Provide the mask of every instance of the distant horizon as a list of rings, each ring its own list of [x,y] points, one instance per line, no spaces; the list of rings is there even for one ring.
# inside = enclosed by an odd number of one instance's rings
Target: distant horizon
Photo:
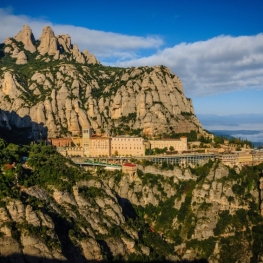
[[[263,114],[233,114],[220,116],[215,114],[196,114],[196,115],[203,127],[205,129],[211,132],[216,131],[220,131],[228,133],[235,137],[240,137],[248,140],[252,142],[258,142],[263,143]]]

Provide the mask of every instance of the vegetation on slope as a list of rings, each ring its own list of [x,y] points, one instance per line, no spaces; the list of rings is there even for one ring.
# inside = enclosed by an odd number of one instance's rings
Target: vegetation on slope
[[[219,262],[256,262],[263,252],[263,220],[259,210],[258,182],[263,170],[263,164],[257,166],[231,169],[211,161],[202,166],[187,171],[194,175],[194,180],[182,181],[174,180],[174,177],[166,177],[154,174],[139,172],[138,177],[135,181],[129,181],[128,177],[120,172],[107,172],[99,169],[95,175],[78,168],[69,160],[59,155],[51,145],[34,144],[25,146],[8,143],[0,139],[0,163],[1,167],[0,186],[0,205],[7,211],[8,204],[14,200],[19,200],[23,205],[32,207],[33,211],[50,216],[55,224],[55,236],[50,235],[50,229],[46,226],[39,227],[25,221],[18,222],[11,218],[9,222],[4,224],[11,229],[12,237],[20,243],[22,236],[26,233],[37,238],[41,235],[41,240],[51,249],[59,249],[66,258],[70,258],[66,251],[68,245],[79,250],[81,242],[89,242],[91,234],[99,245],[104,258],[108,260],[140,261],[172,259],[182,259],[186,256],[184,251],[189,250],[194,258],[205,258],[212,262],[215,256]],[[106,245],[109,240],[119,240],[121,237],[134,243],[135,252],[130,253],[113,255],[110,248]],[[60,192],[67,196],[76,196],[76,185],[78,190],[78,195],[91,205],[86,212],[74,203],[57,203],[53,195]],[[112,205],[100,205],[106,200],[114,205],[116,199],[122,207],[122,212],[125,219],[123,223],[116,223],[115,219],[108,212]],[[26,192],[33,187],[44,190],[48,195],[46,200],[40,199]],[[95,216],[99,223],[95,228],[87,218]],[[129,200],[123,191],[121,187],[128,184],[128,195],[133,197]],[[149,254],[138,253],[142,247],[149,247]],[[88,235],[82,229],[91,229]],[[0,237],[5,237],[4,233],[0,231]],[[130,233],[137,233],[138,239]],[[203,226],[210,226],[207,231]],[[209,187],[209,191],[204,190]]]

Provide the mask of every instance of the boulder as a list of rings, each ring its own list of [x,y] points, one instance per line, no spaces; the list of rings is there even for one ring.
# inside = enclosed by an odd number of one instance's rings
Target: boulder
[[[20,51],[17,57],[16,64],[21,65],[28,63],[27,62],[27,58],[24,52],[25,51]]]

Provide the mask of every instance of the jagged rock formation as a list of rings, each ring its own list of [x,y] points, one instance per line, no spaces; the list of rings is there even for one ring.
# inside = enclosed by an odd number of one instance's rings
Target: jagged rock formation
[[[191,260],[202,257],[208,259],[210,263],[227,262],[238,262],[238,258],[243,262],[250,263],[253,256],[251,244],[247,239],[250,231],[254,226],[253,220],[248,219],[251,212],[251,203],[260,204],[259,194],[256,180],[254,180],[251,186],[247,189],[242,187],[247,180],[245,174],[242,172],[243,181],[237,181],[241,174],[239,169],[230,173],[229,168],[219,163],[214,163],[201,180],[192,172],[188,168],[184,170],[178,168],[171,172],[158,171],[153,167],[146,167],[146,172],[155,170],[155,175],[145,174],[138,177],[134,180],[128,176],[124,176],[120,179],[116,179],[108,176],[105,180],[111,188],[115,190],[121,198],[129,200],[133,204],[143,208],[145,219],[155,231],[161,232],[167,241],[172,242],[180,236],[178,245],[174,247],[177,255],[180,259]],[[229,247],[236,242],[240,245],[236,250]],[[210,244],[209,252],[201,247]],[[164,209],[153,209],[161,205]],[[184,190],[178,186],[184,185]],[[261,251],[259,258],[263,256]],[[263,220],[259,219],[261,223]]]
[[[262,185],[258,186],[262,166],[229,168],[218,162],[209,161],[202,166],[183,168],[175,166],[173,170],[163,170],[163,165],[147,166],[140,166],[136,177],[116,171],[105,171],[101,169],[96,171],[88,172],[73,165],[71,161],[59,155],[52,146],[44,146],[33,144],[27,148],[12,144],[8,145],[0,139],[0,262],[54,262],[58,261],[73,262],[105,261],[110,262],[117,259],[130,262],[158,260],[174,262],[204,258],[210,263],[241,262],[261,262],[263,257],[263,218],[260,211]],[[26,164],[21,164],[17,155],[30,156]],[[9,159],[18,161],[15,165],[5,164]]]
[[[24,26],[21,32],[17,34],[15,38],[6,39],[2,49],[6,54],[0,61],[8,61],[9,67],[1,67],[0,72],[0,109],[10,112],[14,111],[21,117],[30,116],[32,122],[44,124],[48,130],[48,136],[52,137],[71,134],[68,132],[80,132],[82,128],[90,126],[98,133],[107,130],[115,134],[124,130],[128,131],[136,130],[138,135],[141,131],[147,135],[170,133],[190,132],[192,130],[202,130],[201,125],[195,116],[191,100],[184,96],[182,84],[178,77],[171,73],[169,69],[163,66],[131,68],[126,69],[105,67],[100,65],[96,58],[86,50],[82,53],[76,44],[72,46],[70,35],[55,35],[52,29],[48,26],[44,27],[36,52],[30,53],[35,50],[31,47],[36,47],[33,34],[28,26]],[[10,64],[10,58],[16,58],[16,64],[28,64],[28,69],[18,67],[14,73]]]
[[[21,198],[8,196],[5,198],[0,197],[1,204],[0,211],[0,260],[9,260],[17,262],[32,262],[37,259],[54,260],[51,262],[56,262],[59,260],[67,262],[80,262],[101,261],[105,256],[104,252],[108,252],[108,259],[116,258],[120,256],[127,259],[131,254],[144,255],[149,255],[150,248],[144,245],[138,244],[139,237],[138,231],[125,220],[122,209],[118,202],[118,198],[114,192],[102,180],[97,177],[84,178],[78,181],[70,186],[67,190],[59,188],[50,184],[46,190],[38,186],[26,187],[20,185],[17,189],[20,193]],[[67,178],[63,174],[60,180],[63,180]],[[118,229],[114,235],[115,229]]]
[[[124,218],[120,207],[114,194],[106,187],[97,180],[95,181],[86,181],[80,182],[78,186],[73,186],[73,194],[66,192],[62,192],[54,189],[53,200],[50,204],[52,208],[52,213],[46,211],[37,210],[30,205],[26,205],[17,199],[12,199],[6,200],[6,206],[0,208],[0,232],[2,236],[0,238],[0,255],[6,257],[12,257],[13,254],[19,254],[29,261],[31,256],[38,256],[49,259],[63,260],[67,260],[64,255],[60,247],[64,245],[60,241],[55,229],[58,223],[54,217],[52,219],[52,214],[54,212],[61,216],[65,211],[76,221],[81,220],[86,221],[84,225],[80,226],[86,239],[78,240],[73,231],[70,232],[70,237],[73,243],[77,242],[81,248],[85,259],[81,258],[74,245],[71,249],[72,256],[68,256],[75,262],[86,262],[86,260],[102,260],[102,250],[95,238],[95,233],[107,234],[109,229],[124,223]],[[33,187],[22,190],[30,197],[38,198],[39,202],[47,202],[50,197],[46,191],[37,187]],[[86,189],[99,186],[100,183],[102,196],[95,198],[92,204],[84,198],[82,192]],[[21,233],[20,239],[16,240],[12,234],[12,229],[7,223],[14,222],[18,225],[23,223],[20,229]],[[128,248],[121,239],[114,239],[116,248],[121,247],[123,251],[123,255],[127,252]],[[38,232],[41,228],[46,230],[40,236]],[[102,209],[105,213],[102,217],[99,211]],[[114,256],[120,253],[119,249],[114,253],[113,249]],[[50,239],[48,245],[45,241]],[[65,224],[60,227],[67,227]],[[47,235],[44,239],[42,235]],[[111,246],[110,239],[108,245]],[[9,248],[11,244],[12,249]]]
[[[57,39],[54,34],[53,30],[49,26],[45,26],[43,29],[43,31],[40,37],[40,44],[38,48],[37,48],[40,54],[43,55],[47,54],[50,55],[55,55],[58,49],[58,44]]]
[[[21,31],[13,38],[7,38],[4,42],[5,46],[3,49],[4,53],[10,54],[12,58],[17,58],[19,53],[22,49],[31,53],[35,53],[34,59],[41,60],[46,62],[50,62],[50,55],[55,60],[71,61],[75,61],[82,64],[99,64],[98,60],[97,60],[93,54],[90,54],[86,49],[82,54],[79,50],[77,45],[72,46],[70,37],[68,34],[55,36],[54,32],[50,26],[45,26],[40,37],[39,42],[39,46],[36,42],[32,31],[28,25],[24,25]],[[23,64],[28,63],[24,61]],[[22,64],[21,62],[16,64]]]
[[[31,29],[28,25],[24,25],[22,29],[14,38],[16,41],[21,42],[24,44],[24,49],[30,51],[32,53],[36,51],[35,43],[35,39]]]

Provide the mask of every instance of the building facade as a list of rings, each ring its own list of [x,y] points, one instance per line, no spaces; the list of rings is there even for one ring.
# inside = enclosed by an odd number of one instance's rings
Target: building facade
[[[122,165],[122,171],[124,174],[128,174],[130,177],[130,179],[134,179],[132,180],[136,179],[137,175],[137,165],[132,163],[126,163]]]
[[[218,154],[217,156],[217,160],[218,158],[223,164],[233,166],[237,164],[237,159],[238,155],[236,154]]]
[[[48,140],[53,146],[60,147],[71,147],[73,142],[71,138],[51,138],[53,139],[48,139]]]
[[[95,157],[106,156],[111,156],[111,138],[109,137],[91,137],[90,139],[90,143],[89,156]]]
[[[112,137],[111,140],[111,153],[112,155],[121,156],[128,156],[126,155],[135,156],[144,156],[145,154],[145,146],[143,142],[145,140],[141,137],[122,136],[118,136],[116,137]]]
[[[87,129],[83,129],[82,132],[82,146],[84,151],[84,155],[89,156],[90,156],[90,142],[92,134],[92,129],[88,128]]]
[[[262,163],[263,163],[263,151],[256,151],[252,154],[253,156],[253,164],[256,165]]]
[[[183,137],[185,136],[181,137],[179,138],[181,139],[170,139],[154,140],[149,140],[151,147],[151,149],[157,148],[162,149],[166,148],[169,150],[170,147],[173,147],[175,151],[181,152],[186,151],[187,151],[188,147],[187,146],[187,137]]]

